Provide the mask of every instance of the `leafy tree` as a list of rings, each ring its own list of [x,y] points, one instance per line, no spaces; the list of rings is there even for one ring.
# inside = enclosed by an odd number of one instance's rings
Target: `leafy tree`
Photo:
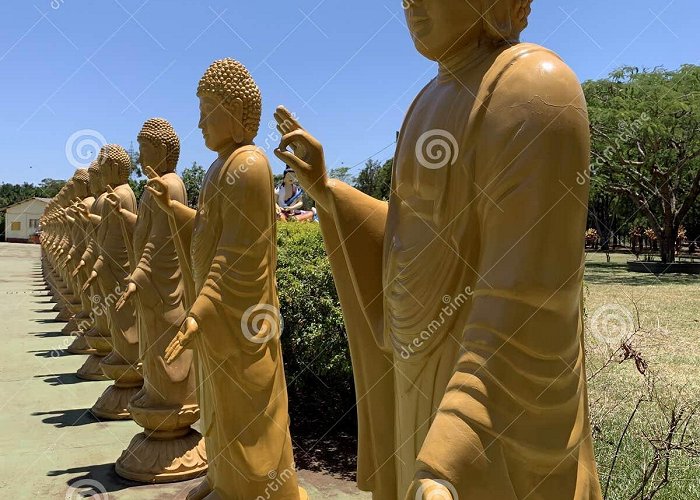
[[[352,185],[355,181],[354,177],[351,175],[349,167],[343,167],[337,167],[330,170],[328,174],[330,178],[339,180],[348,184]]]
[[[359,190],[375,198],[382,200],[388,200],[391,187],[391,175],[393,164],[393,158],[382,164],[378,161],[370,159],[366,163],[364,168],[360,172],[355,180],[355,187]]]
[[[597,185],[609,195],[622,194],[629,198],[644,215],[657,236],[662,262],[675,261],[675,245],[679,228],[700,194],[700,66],[684,65],[677,72],[659,68],[652,70],[624,67],[613,72],[608,79],[586,82],[583,87],[588,102],[592,136],[592,158],[591,175]]]
[[[195,161],[192,166],[183,170],[182,177],[187,192],[188,200],[188,205],[192,208],[196,208],[198,205],[198,201],[201,187],[203,183],[205,172],[204,168]]]
[[[139,153],[135,150],[132,142],[127,152],[131,160],[132,168],[128,182],[134,192],[136,199],[140,200],[147,182],[141,166]]]

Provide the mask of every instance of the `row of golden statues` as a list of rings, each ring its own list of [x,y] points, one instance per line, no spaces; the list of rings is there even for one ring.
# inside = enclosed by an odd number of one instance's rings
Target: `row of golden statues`
[[[404,3],[410,33],[419,52],[438,63],[439,72],[411,105],[398,139],[389,202],[378,201],[327,175],[322,146],[284,107],[274,113],[282,139],[275,154],[295,172],[303,189],[313,197],[343,312],[354,369],[358,419],[358,488],[372,492],[374,500],[423,499],[596,499],[601,497],[590,434],[582,336],[583,235],[589,184],[576,181],[588,167],[589,141],[585,99],[575,75],[555,54],[541,47],[517,42],[530,10],[530,1],[444,2],[416,0]],[[114,380],[91,410],[104,419],[132,418],[143,428],[116,462],[116,471],[125,478],[148,482],[176,481],[207,474],[188,498],[295,499],[307,497],[297,482],[292,452],[275,279],[276,253],[275,193],[268,159],[254,143],[261,118],[261,93],[248,71],[237,60],[215,60],[199,82],[200,123],[206,146],[219,154],[205,176],[196,211],[188,207],[184,184],[175,172],[179,154],[179,138],[166,119],[147,119],[138,136],[140,160],[149,179],[139,205],[128,183],[131,161],[123,147],[108,143],[87,170],[79,169],[53,201],[41,221],[45,274],[73,342],[68,351],[89,355],[78,377]],[[200,418],[203,437],[190,426]]]

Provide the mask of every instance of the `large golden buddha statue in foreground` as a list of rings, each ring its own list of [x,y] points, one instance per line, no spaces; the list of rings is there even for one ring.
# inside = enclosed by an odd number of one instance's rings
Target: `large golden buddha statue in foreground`
[[[391,195],[388,204],[365,195],[343,183],[328,179],[321,145],[283,107],[275,114],[284,136],[276,155],[295,170],[303,188],[317,201],[319,217],[347,327],[357,390],[359,433],[358,484],[379,500],[443,498],[476,499],[596,499],[601,497],[589,428],[582,328],[583,237],[587,211],[588,183],[579,183],[589,164],[589,137],[586,104],[578,79],[555,53],[536,45],[517,42],[529,15],[529,0],[493,0],[479,1],[412,0],[405,3],[407,23],[418,52],[438,63],[438,74],[416,97],[402,126],[395,155]]]
[[[166,361],[174,366],[190,347],[194,350],[198,375],[201,428],[204,435],[209,466],[207,478],[188,498],[243,500],[259,498],[294,500],[307,497],[298,487],[289,429],[286,388],[280,340],[280,318],[275,279],[276,249],[274,190],[271,170],[265,153],[252,143],[258,131],[261,111],[261,95],[256,83],[243,65],[231,58],[213,62],[200,80],[197,92],[200,102],[200,126],[207,147],[219,155],[205,175],[196,212],[172,197],[169,184],[157,176],[148,181],[147,188],[168,215],[176,242],[181,269],[189,282],[185,291],[191,305],[187,318],[166,351]]]

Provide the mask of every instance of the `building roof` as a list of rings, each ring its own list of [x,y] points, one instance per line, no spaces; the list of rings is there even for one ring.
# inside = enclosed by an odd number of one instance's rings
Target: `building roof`
[[[46,204],[50,203],[52,200],[52,198],[36,197],[31,197],[12,204],[5,207],[0,208],[0,211],[5,211],[15,206],[34,200],[38,200]]]

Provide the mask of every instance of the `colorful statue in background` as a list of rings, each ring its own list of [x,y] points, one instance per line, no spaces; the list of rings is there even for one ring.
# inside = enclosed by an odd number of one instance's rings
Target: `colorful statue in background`
[[[316,214],[315,209],[309,210],[303,210],[303,197],[304,191],[299,185],[293,170],[287,167],[284,171],[280,185],[275,189],[276,203],[276,211],[278,219],[284,220],[307,221],[314,220]]]
[[[421,499],[600,499],[601,495],[589,426],[582,325],[583,237],[587,215],[588,183],[580,183],[580,173],[588,171],[590,147],[586,102],[577,78],[555,53],[536,45],[518,43],[530,10],[530,0],[443,1],[417,0],[404,3],[406,20],[417,51],[438,64],[438,75],[421,91],[409,109],[397,142],[389,204],[372,198],[339,181],[328,178],[321,144],[282,107],[275,113],[283,136],[277,156],[295,171],[303,188],[316,200],[321,225],[347,327],[356,385],[359,431],[358,486],[373,493],[374,500]]]

